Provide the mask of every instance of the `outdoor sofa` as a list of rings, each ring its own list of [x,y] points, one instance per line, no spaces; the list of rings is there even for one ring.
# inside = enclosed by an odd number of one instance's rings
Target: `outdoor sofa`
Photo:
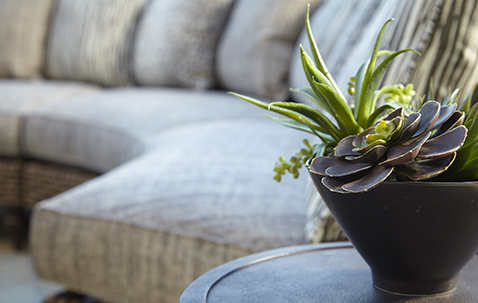
[[[304,30],[307,2],[312,4],[312,26],[321,52],[332,74],[345,92],[350,78],[370,54],[378,32],[388,18],[396,18],[387,30],[382,49],[416,48],[423,55],[405,54],[386,72],[384,83],[413,82],[418,93],[425,93],[432,77],[438,100],[445,95],[449,87],[470,87],[478,77],[477,61],[478,11],[473,1],[284,0],[2,0],[0,7],[0,205],[31,209],[29,248],[38,277],[63,284],[66,289],[93,297],[103,302],[177,302],[183,290],[202,273],[229,260],[268,249],[345,238],[311,185],[305,168],[297,180],[285,175],[280,183],[273,180],[273,167],[279,156],[290,157],[300,149],[304,138],[315,140],[313,136],[286,128],[264,117],[268,112],[227,93],[233,91],[266,100],[291,100],[312,104],[307,99],[291,93],[289,88],[308,86],[301,69],[299,43],[309,50]]]

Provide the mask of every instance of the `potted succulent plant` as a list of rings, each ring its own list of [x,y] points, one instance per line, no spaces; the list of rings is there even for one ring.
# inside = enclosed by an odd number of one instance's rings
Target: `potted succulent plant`
[[[390,62],[400,54],[416,50],[408,49],[396,51],[380,50],[381,41],[389,19],[380,31],[370,59],[362,65],[349,84],[348,92],[353,100],[350,105],[324,64],[310,28],[309,15],[307,11],[306,26],[312,53],[312,58],[301,48],[301,59],[310,87],[292,90],[307,96],[317,104],[317,108],[294,102],[265,102],[239,94],[235,95],[249,102],[280,114],[287,118],[270,118],[286,126],[316,135],[320,140],[315,145],[304,139],[305,147],[288,160],[281,156],[275,167],[275,180],[280,181],[283,173],[290,172],[297,178],[299,168],[306,165],[317,188],[346,235],[371,268],[374,285],[381,290],[408,295],[427,295],[450,292],[456,288],[459,272],[478,250],[478,181],[478,105],[474,104],[474,88],[462,101],[458,89],[439,103],[435,100],[431,91],[426,98],[417,96],[411,84],[379,87],[379,83]]]

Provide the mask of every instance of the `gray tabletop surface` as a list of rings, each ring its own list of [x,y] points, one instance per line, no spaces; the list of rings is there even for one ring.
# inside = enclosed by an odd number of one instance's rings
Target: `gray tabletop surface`
[[[203,275],[191,284],[185,291],[180,299],[180,303],[227,303],[246,302],[276,303],[295,302],[305,303],[312,302],[346,302],[371,303],[404,302],[408,303],[449,302],[462,302],[471,303],[478,302],[478,255],[461,272],[457,290],[449,294],[424,297],[407,297],[394,295],[383,292],[374,288],[372,284],[370,269],[350,243],[346,242],[341,242],[289,247],[263,252],[231,261],[212,270]]]

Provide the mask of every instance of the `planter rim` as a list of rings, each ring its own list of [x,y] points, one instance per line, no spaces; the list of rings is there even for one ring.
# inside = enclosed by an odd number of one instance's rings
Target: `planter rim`
[[[441,181],[437,182],[433,181],[385,181],[378,185],[379,187],[381,184],[385,184],[395,186],[403,185],[422,186],[432,186],[436,185],[443,186],[450,186],[465,185],[470,186],[474,185],[478,185],[478,181],[462,181],[458,182],[454,181],[446,182],[448,181]]]
[[[449,186],[473,186],[478,185],[478,180],[474,181],[384,181],[377,186],[377,187],[381,185],[382,184],[384,184],[392,186],[402,186],[406,185],[411,186],[420,186],[425,187],[437,185],[448,187]],[[309,163],[306,163],[307,170],[312,174],[316,175],[310,171]]]

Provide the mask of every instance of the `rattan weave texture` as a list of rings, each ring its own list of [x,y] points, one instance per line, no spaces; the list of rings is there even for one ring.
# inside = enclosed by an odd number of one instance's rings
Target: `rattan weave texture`
[[[98,176],[99,174],[84,169],[42,161],[34,160],[27,160],[16,158],[0,157],[0,186],[0,205],[5,206],[11,206],[24,207],[31,210],[37,202],[50,198],[82,183]]]

